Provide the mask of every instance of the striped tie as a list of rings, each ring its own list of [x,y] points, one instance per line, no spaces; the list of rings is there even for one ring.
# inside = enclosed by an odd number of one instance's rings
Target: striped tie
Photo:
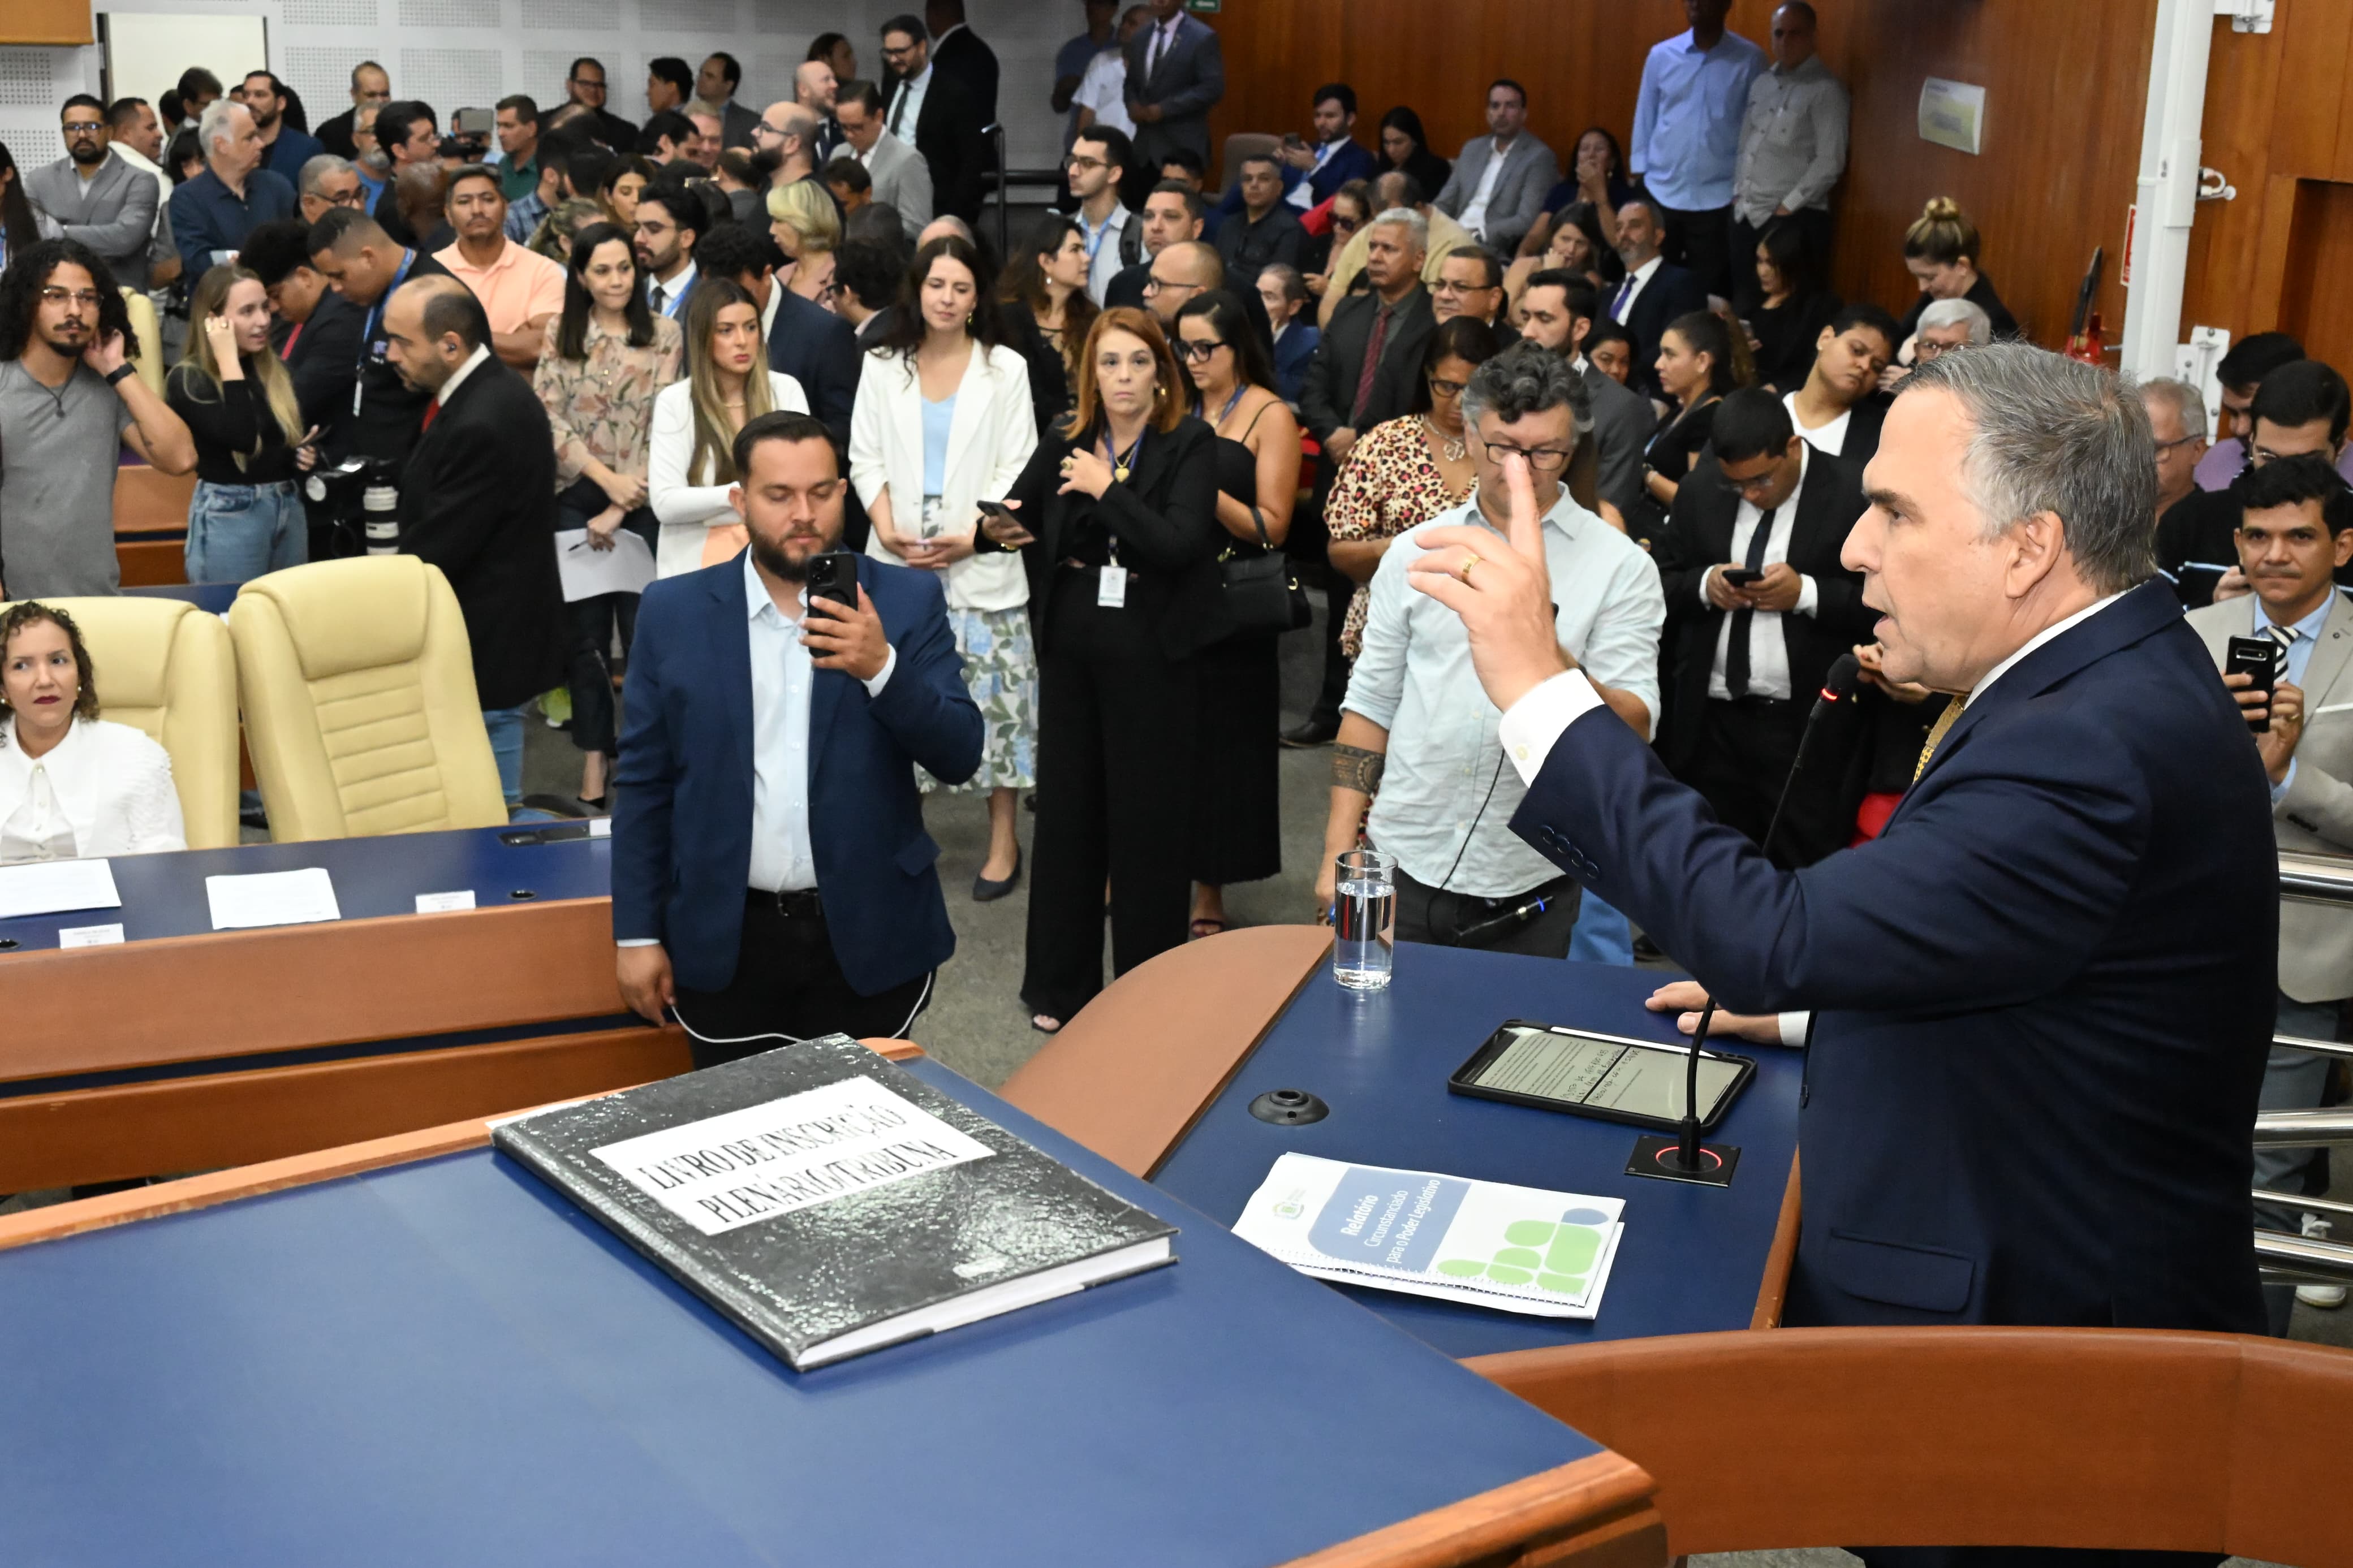
[[[2286,652],[2298,638],[2300,635],[2298,628],[2292,625],[2284,626],[2268,623],[2263,628],[2263,633],[2278,643],[2283,660]]]
[[[1966,705],[1966,696],[1952,699],[1928,732],[1913,775],[1913,782],[1916,784],[1938,747],[1954,725]]]

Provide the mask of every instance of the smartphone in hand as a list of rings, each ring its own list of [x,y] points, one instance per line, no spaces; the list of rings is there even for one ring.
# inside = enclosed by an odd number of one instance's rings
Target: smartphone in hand
[[[2233,637],[2228,642],[2223,674],[2245,674],[2251,678],[2251,688],[2265,694],[2267,710],[2263,718],[2249,720],[2250,730],[2257,733],[2269,732],[2268,700],[2274,689],[2285,650],[2271,637]]]
[[[849,552],[836,551],[816,555],[808,563],[807,582],[810,601],[828,600],[854,610],[859,601],[857,554]]]
[[[1760,571],[1739,567],[1726,567],[1720,574],[1722,581],[1728,586],[1734,588],[1745,588],[1761,580],[1764,574]]]

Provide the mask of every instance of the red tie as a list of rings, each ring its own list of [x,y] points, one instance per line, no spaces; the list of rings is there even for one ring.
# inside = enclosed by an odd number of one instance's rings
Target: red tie
[[[1366,346],[1365,359],[1351,407],[1350,428],[1359,428],[1370,399],[1394,306],[1383,304],[1377,308],[1377,316]]]
[[[420,426],[420,434],[428,429],[439,412],[441,406],[438,399],[428,405]]]
[[[290,331],[281,352],[281,359],[290,359],[306,323],[299,323]]]

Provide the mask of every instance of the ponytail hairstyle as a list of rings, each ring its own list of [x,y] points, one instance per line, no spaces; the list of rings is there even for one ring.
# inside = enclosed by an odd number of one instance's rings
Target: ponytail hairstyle
[[[1940,266],[1950,266],[1965,260],[1975,266],[1980,254],[1981,239],[1977,226],[1951,197],[1940,196],[1929,198],[1920,216],[1905,232],[1903,252],[1905,259],[1923,259]]]
[[[1678,318],[1666,329],[1681,336],[1693,351],[1710,356],[1709,392],[1717,397],[1751,383],[1754,379],[1754,368],[1744,334],[1732,331],[1722,318],[1712,311],[1697,310]]]
[[[241,281],[262,286],[259,274],[239,264],[212,266],[199,279],[189,301],[190,330],[179,365],[174,370],[191,397],[203,402],[219,402],[225,399],[223,377],[203,323],[213,314],[224,312],[230,291]],[[259,388],[289,447],[298,446],[305,429],[290,377],[278,353],[266,348],[259,353],[240,355],[245,374]],[[263,441],[258,437],[253,451],[233,454],[239,470],[245,470],[248,458],[259,454]]]

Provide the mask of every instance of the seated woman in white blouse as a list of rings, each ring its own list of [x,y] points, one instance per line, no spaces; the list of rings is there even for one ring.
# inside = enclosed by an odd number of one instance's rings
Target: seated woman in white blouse
[[[92,668],[79,632],[65,611],[26,601],[0,615],[0,864],[185,849],[182,814],[165,750],[138,729],[101,720]]]
[[[737,478],[731,451],[735,436],[748,420],[772,411],[808,412],[806,397],[796,378],[768,369],[758,304],[738,282],[723,278],[704,277],[689,296],[685,321],[686,378],[662,390],[654,399],[649,449],[648,501],[661,525],[656,554],[657,576],[668,578],[731,558],[743,549],[749,537],[727,497]]]

